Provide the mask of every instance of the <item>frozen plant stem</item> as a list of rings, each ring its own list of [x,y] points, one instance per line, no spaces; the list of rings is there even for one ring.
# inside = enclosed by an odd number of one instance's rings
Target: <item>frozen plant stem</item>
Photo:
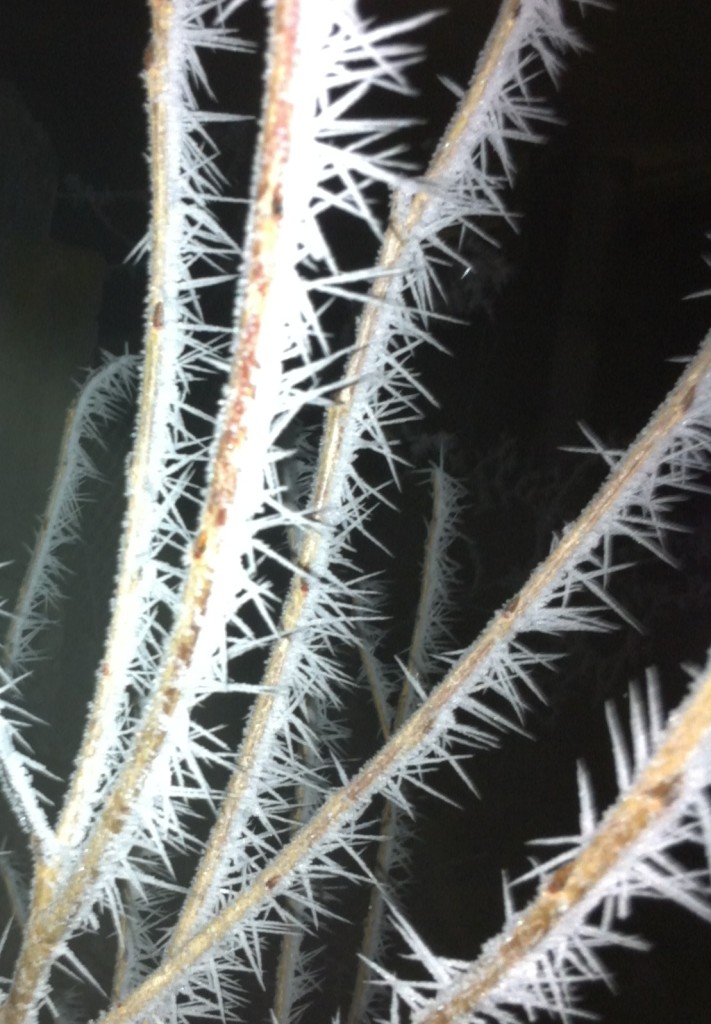
[[[472,79],[425,175],[412,180],[390,138],[408,124],[363,115],[361,101],[372,91],[408,93],[405,71],[418,54],[405,37],[430,19],[422,14],[393,27],[364,22],[349,1],[275,0],[271,5],[264,98],[244,246],[239,252],[212,212],[222,186],[208,127],[224,116],[201,111],[194,90],[205,83],[199,48],[245,49],[225,23],[243,0],[150,0],[152,35],[144,58],[149,110],[152,208],[145,358],[112,618],[75,770],[54,826],[28,789],[40,766],[24,751],[11,704],[3,702],[0,756],[6,789],[29,820],[35,875],[19,953],[0,1010],[0,1024],[28,1024],[56,1006],[50,987],[59,965],[86,977],[72,945],[76,936],[102,930],[109,915],[122,945],[103,1024],[165,1019],[181,1024],[210,1015],[229,1020],[240,1000],[233,976],[252,970],[260,981],[264,948],[324,914],[319,881],[374,880],[361,852],[366,812],[376,795],[386,799],[385,832],[429,769],[456,761],[455,744],[481,748],[509,724],[500,699],[518,719],[549,653],[527,646],[527,637],[608,628],[616,537],[632,539],[661,556],[671,503],[707,470],[711,443],[711,335],[632,447],[612,465],[609,479],[524,585],[425,697],[445,627],[456,489],[441,467],[431,545],[398,709],[379,708],[385,741],[379,751],[349,776],[336,739],[319,735],[319,716],[338,712],[341,689],[351,682],[337,655],[362,643],[358,623],[372,594],[353,563],[356,533],[363,532],[380,490],[363,476],[361,453],[374,451],[395,463],[390,433],[418,405],[412,353],[430,337],[428,325],[443,261],[466,263],[449,241],[489,218],[506,216],[505,188],[513,173],[510,146],[549,116],[532,95],[533,56],[555,77],[563,50],[578,46],[556,0],[505,0]],[[442,1024],[474,1017],[537,948],[562,927],[561,949],[580,940],[564,923],[617,874],[631,847],[679,804],[703,801],[711,724],[711,688],[705,676],[673,724],[637,780],[576,855],[545,882],[538,900],[476,966],[452,970],[422,953],[439,985],[433,998],[374,964],[393,986],[395,1018],[402,999],[417,1019]],[[284,498],[276,470],[290,454],[281,437],[312,406],[323,414],[323,433],[305,508],[293,510]],[[376,267],[342,270],[327,217],[334,212],[366,224],[382,245]],[[236,696],[254,698],[236,751],[201,723],[202,702]],[[229,355],[201,311],[204,292],[229,282],[240,264]],[[342,297],[363,302],[362,314],[347,358],[331,351],[327,309]],[[226,374],[222,403],[214,420],[193,405],[191,385],[216,369]],[[371,186],[392,189],[392,213],[382,234],[370,204]],[[240,656],[266,651],[260,683],[243,680]],[[182,888],[173,876],[173,860],[193,855],[190,884]],[[280,531],[301,538],[292,565],[273,535]],[[498,1005],[535,1006],[523,982]],[[208,814],[213,824],[206,840],[195,840],[193,821]],[[544,1008],[567,1012],[566,994],[556,991]],[[291,572],[280,593],[265,566]],[[207,442],[192,423],[203,417],[213,429]],[[207,480],[198,497],[192,479],[198,464]]]
[[[610,894],[612,876],[622,876],[620,900],[624,900],[625,876],[655,850],[656,837],[653,833],[672,818],[683,819],[691,789],[691,801],[704,801],[703,790],[711,780],[711,743],[711,665],[695,680],[695,691],[678,711],[654,757],[627,792],[623,793],[579,854],[546,877],[536,900],[524,911],[515,915],[516,919],[468,970],[417,1010],[416,1024],[449,1024],[495,1014],[495,1004],[516,1004],[510,977],[543,960],[551,947],[576,947],[575,931],[582,935],[576,946],[581,951],[586,943],[580,925]],[[564,990],[565,977],[555,978],[551,970],[549,1010],[565,1011],[566,1000],[555,995],[556,982]],[[607,946],[619,940],[609,923],[600,927],[604,939],[604,928],[608,930]],[[680,887],[679,902],[693,904]],[[596,978],[593,970],[579,981],[588,981]],[[672,821],[684,840],[683,827]],[[674,897],[672,878],[667,895]],[[693,909],[703,913],[703,902]],[[653,887],[644,895],[655,895]],[[702,778],[693,779],[693,770]],[[711,909],[705,914],[711,921]]]

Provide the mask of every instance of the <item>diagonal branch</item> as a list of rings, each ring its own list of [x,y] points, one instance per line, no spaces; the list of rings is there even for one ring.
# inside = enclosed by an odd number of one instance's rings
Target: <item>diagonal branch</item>
[[[672,717],[668,730],[655,755],[633,785],[603,819],[598,829],[577,856],[552,874],[535,900],[495,942],[487,945],[486,951],[455,984],[451,993],[439,993],[436,999],[417,1015],[417,1024],[451,1024],[476,1018],[479,1009],[488,1016],[492,1011],[492,1001],[509,1002],[504,995],[508,978],[529,958],[541,954],[545,946],[555,942],[563,944],[580,928],[575,926],[576,915],[586,917],[605,897],[606,884],[615,873],[626,874],[624,863],[644,841],[645,834],[664,822],[677,809],[673,806],[683,793],[685,777],[693,757],[711,733],[711,664],[707,664],[693,694]],[[562,954],[558,951],[557,960],[563,962]],[[608,925],[611,943],[614,938]]]

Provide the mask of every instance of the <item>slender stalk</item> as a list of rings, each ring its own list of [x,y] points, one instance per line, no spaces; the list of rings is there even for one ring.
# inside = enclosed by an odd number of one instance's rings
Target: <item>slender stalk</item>
[[[126,682],[116,666],[122,666],[133,647],[136,624],[136,592],[140,584],[139,555],[145,541],[145,524],[148,520],[153,491],[150,485],[151,439],[155,436],[158,411],[155,395],[160,384],[163,356],[161,345],[162,318],[151,316],[147,328],[145,361],[134,448],[128,475],[129,501],[112,619],[104,658],[97,679],[97,688],[75,770],[55,832],[58,848],[66,851],[62,856],[38,857],[28,919],[9,994],[0,1011],[0,1020],[7,1022],[23,1021],[46,982],[58,946],[82,899],[83,881],[84,864],[66,883],[66,870],[77,863],[68,851],[75,852],[107,758],[107,727],[119,703]],[[161,302],[168,261],[165,236],[169,203],[165,165],[170,160],[166,148],[169,135],[166,75],[169,61],[168,38],[174,11],[171,0],[152,0],[153,37],[147,60],[153,202],[151,279],[149,289],[149,307],[154,311]],[[57,890],[64,881],[61,897]]]
[[[103,659],[98,671],[96,690],[74,774],[66,796],[56,831],[59,844],[71,849],[81,840],[88,812],[93,803],[107,756],[107,730],[115,714],[126,684],[125,672],[128,654],[133,650],[142,609],[138,597],[142,581],[142,555],[147,542],[146,532],[155,498],[155,443],[164,413],[156,398],[168,370],[164,348],[164,314],[170,269],[170,239],[168,229],[171,197],[169,185],[176,174],[174,128],[171,124],[169,89],[170,36],[175,16],[173,0],[150,0],[152,27],[151,42],[145,54],[145,71],[148,99],[152,207],[151,230],[151,254],[144,364],[134,445],[127,480],[128,507],[125,522],[112,615]]]
[[[280,222],[283,215],[281,195],[291,150],[290,81],[295,69],[300,0],[279,0],[274,9],[264,104],[264,121],[255,175],[255,204],[242,309],[236,332],[238,359],[230,388],[239,388],[248,377],[249,364],[255,362],[258,345],[269,344],[263,330],[268,303],[278,309],[279,297],[273,293],[273,275]],[[167,955],[180,946],[191,933],[208,900],[231,830],[231,822],[241,805],[245,789],[249,786],[253,769],[274,700],[274,691],[289,641],[284,638],[277,643],[262,684],[264,694],[258,698],[251,715],[247,738],[241,745],[238,762],[222,803],[218,817],[171,938]],[[219,534],[219,520],[235,483],[220,480],[220,454],[230,456],[242,439],[237,428],[224,433],[219,446],[215,480],[207,503],[202,536],[205,541],[204,561]],[[298,619],[306,594],[296,580],[291,587],[289,606],[282,633],[286,635]]]
[[[711,731],[711,666],[707,666],[693,695],[674,716],[664,741],[635,784],[607,814],[594,836],[574,859],[557,870],[543,887],[537,899],[519,916],[514,926],[503,933],[472,966],[454,992],[436,1000],[437,1005],[417,1016],[417,1024],[452,1024],[473,1017],[481,1004],[506,982],[507,977],[525,958],[567,925],[567,916],[575,913],[583,902],[594,896],[596,887],[612,874],[649,829],[666,816],[680,791],[689,762]]]
[[[32,644],[50,622],[47,608],[61,599],[62,570],[59,551],[62,547],[78,540],[82,499],[82,486],[87,478],[97,474],[89,453],[84,446],[97,431],[97,420],[109,420],[121,398],[126,399],[131,359],[125,357],[107,364],[90,376],[67,413],[56,470],[30,559],[23,578],[0,656],[0,679],[20,686],[31,678],[32,663],[42,658],[41,650],[33,650]],[[33,787],[31,777],[44,769],[37,761],[25,759],[20,752],[24,742],[9,722],[3,719],[0,723],[0,737],[4,751],[0,776],[10,808],[14,810],[22,828],[29,834],[32,847],[44,860],[57,852],[55,837],[44,808]],[[19,716],[31,719],[18,709]]]
[[[433,467],[430,476],[432,483],[432,507],[425,544],[418,603],[409,648],[407,664],[391,726],[386,720],[377,697],[381,690],[374,679],[371,685],[385,739],[400,728],[411,712],[413,703],[412,678],[426,683],[424,668],[429,660],[439,652],[433,634],[434,623],[442,624],[443,610],[436,608],[452,581],[448,545],[451,541],[450,529],[456,509],[454,481],[445,479],[443,467]],[[346,1024],[357,1024],[362,1018],[367,996],[367,985],[372,973],[371,965],[375,962],[378,943],[381,936],[387,889],[391,876],[396,844],[402,833],[402,815],[392,801],[386,801],[380,817],[379,839],[373,872],[374,881],[363,928],[363,933]],[[364,653],[363,658],[370,677],[375,668]]]
[[[91,374],[70,406],[65,421],[56,468],[45,509],[18,595],[3,646],[0,662],[5,669],[15,676],[22,672],[30,655],[30,642],[25,635],[38,629],[39,606],[58,598],[56,575],[50,568],[56,548],[60,545],[77,539],[80,522],[79,507],[82,502],[81,486],[85,479],[96,472],[82,444],[96,435],[98,418],[108,420],[119,405],[121,398],[127,399],[131,371],[135,364],[134,357],[123,356],[109,362]],[[34,659],[42,656],[33,652]]]

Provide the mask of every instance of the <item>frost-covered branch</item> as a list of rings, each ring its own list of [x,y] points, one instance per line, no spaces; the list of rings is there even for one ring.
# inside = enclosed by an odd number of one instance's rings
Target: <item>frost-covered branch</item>
[[[532,872],[542,880],[538,896],[526,910],[516,911],[507,899],[508,921],[502,935],[487,944],[480,958],[471,964],[435,956],[402,918],[396,919],[396,928],[431,978],[426,982],[408,982],[382,972],[392,989],[391,1020],[400,1021],[400,1000],[408,1007],[416,1024],[454,1024],[480,1021],[517,1022],[545,1011],[566,1020],[580,1004],[581,989],[591,982],[606,979],[603,951],[618,945],[645,948],[635,938],[617,930],[618,922],[628,919],[633,902],[641,898],[664,898],[711,922],[711,884],[708,867],[699,871],[686,866],[681,848],[690,844],[702,847],[707,865],[711,863],[709,788],[711,784],[711,664],[694,679],[693,692],[671,718],[665,731],[658,691],[650,686],[646,702],[634,693],[631,702],[632,757],[615,714],[610,710],[611,731],[620,798],[599,823],[595,819],[593,799],[586,772],[579,772],[580,836],[575,846]]]
[[[65,573],[62,558],[66,547],[79,540],[85,483],[98,475],[90,451],[90,444],[100,442],[102,428],[127,407],[135,375],[135,358],[125,356],[108,362],[88,377],[68,413],[53,482],[29,563],[25,572],[3,645],[0,672],[3,693],[19,693],[35,662],[43,658],[41,639],[51,617],[50,609],[60,604]],[[48,858],[55,841],[41,796],[34,786],[32,778],[50,772],[29,754],[29,746],[21,733],[34,719],[17,701],[2,699],[0,703],[0,775],[7,800],[22,827],[31,834],[38,851]]]
[[[362,987],[371,968],[391,982],[393,1023],[405,1004],[418,1020],[447,1024],[483,1013],[508,1022],[518,1011],[567,1010],[576,983],[591,974],[597,948],[619,940],[610,923],[651,872],[667,894],[703,914],[706,883],[670,861],[666,850],[681,837],[708,843],[708,737],[711,703],[708,671],[663,736],[658,703],[634,703],[634,771],[617,727],[612,730],[622,801],[598,824],[582,782],[581,842],[545,867],[539,900],[473,965],[437,958],[394,911],[399,932],[434,979],[419,985],[401,980],[381,962],[380,933],[400,816],[414,813],[413,789],[429,789],[428,772],[444,764],[458,770],[460,750],[490,748],[508,727],[518,727],[561,633],[609,630],[612,615],[627,615],[612,593],[622,537],[663,558],[676,501],[699,488],[711,461],[711,334],[638,440],[622,455],[606,453],[610,477],[527,581],[464,652],[444,660],[456,568],[451,555],[463,493],[441,466],[434,469],[435,497],[408,657],[384,670],[366,641],[380,615],[382,588],[361,562],[359,545],[377,533],[370,519],[403,456],[395,438],[401,422],[416,415],[422,391],[414,357],[430,341],[446,265],[470,269],[456,242],[507,214],[515,142],[536,140],[538,124],[552,117],[534,90],[539,69],[556,79],[563,54],[581,45],[556,0],[506,0],[449,127],[424,174],[413,177],[399,140],[411,124],[404,116],[370,114],[370,101],[412,95],[407,72],[421,51],[410,37],[430,23],[425,13],[388,25],[365,19],[351,0],[270,2],[262,109],[242,244],[236,245],[215,215],[225,187],[211,130],[232,116],[210,112],[202,50],[244,51],[230,24],[245,0],[150,0],[152,31],[146,56],[152,202],[144,365],[111,621],[83,736],[61,808],[46,808],[33,782],[40,767],[23,735],[29,716],[11,691],[31,662],[38,598],[58,580],[57,545],[77,536],[77,469],[58,478],[76,482],[56,492],[54,526],[43,532],[5,653],[0,710],[0,774],[29,838],[35,873],[12,977],[3,988],[0,1024],[29,1024],[46,1013],[65,1014],[52,988],[60,972],[102,991],[103,1024],[157,1020],[234,1019],[248,974],[261,984],[280,947],[273,1011],[282,1024],[292,1024],[311,966],[307,935],[331,915],[326,884],[373,884],[364,955],[348,1024],[368,1016]],[[354,652],[361,649],[384,742],[353,760],[341,711],[355,684]],[[369,236],[380,255],[356,268],[337,235],[343,222]],[[362,313],[349,343],[334,340],[333,309],[356,301]],[[229,326],[209,322],[207,296],[235,288]],[[294,502],[284,481],[296,455],[308,466],[308,484]],[[222,378],[222,401],[206,410],[195,395],[206,376]],[[107,961],[96,974],[80,951],[90,935],[101,936]],[[322,426],[317,453],[295,452],[313,418]],[[80,454],[96,410],[90,409],[69,447]],[[377,210],[389,188],[393,205],[383,227]]]

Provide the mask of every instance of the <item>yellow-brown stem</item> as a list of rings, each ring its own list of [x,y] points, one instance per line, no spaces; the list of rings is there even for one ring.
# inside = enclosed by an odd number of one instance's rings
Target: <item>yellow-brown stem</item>
[[[521,916],[515,926],[501,937],[472,968],[469,981],[459,985],[454,997],[439,999],[437,1008],[418,1017],[418,1024],[455,1024],[472,1016],[483,999],[495,993],[495,989],[505,981],[506,975],[549,938],[556,929],[565,924],[565,915],[573,911],[616,866],[619,861],[651,826],[668,811],[678,792],[688,761],[711,730],[711,672],[708,667],[694,695],[675,716],[662,744],[631,790],[608,812],[594,836],[575,859],[555,872],[537,898]]]

